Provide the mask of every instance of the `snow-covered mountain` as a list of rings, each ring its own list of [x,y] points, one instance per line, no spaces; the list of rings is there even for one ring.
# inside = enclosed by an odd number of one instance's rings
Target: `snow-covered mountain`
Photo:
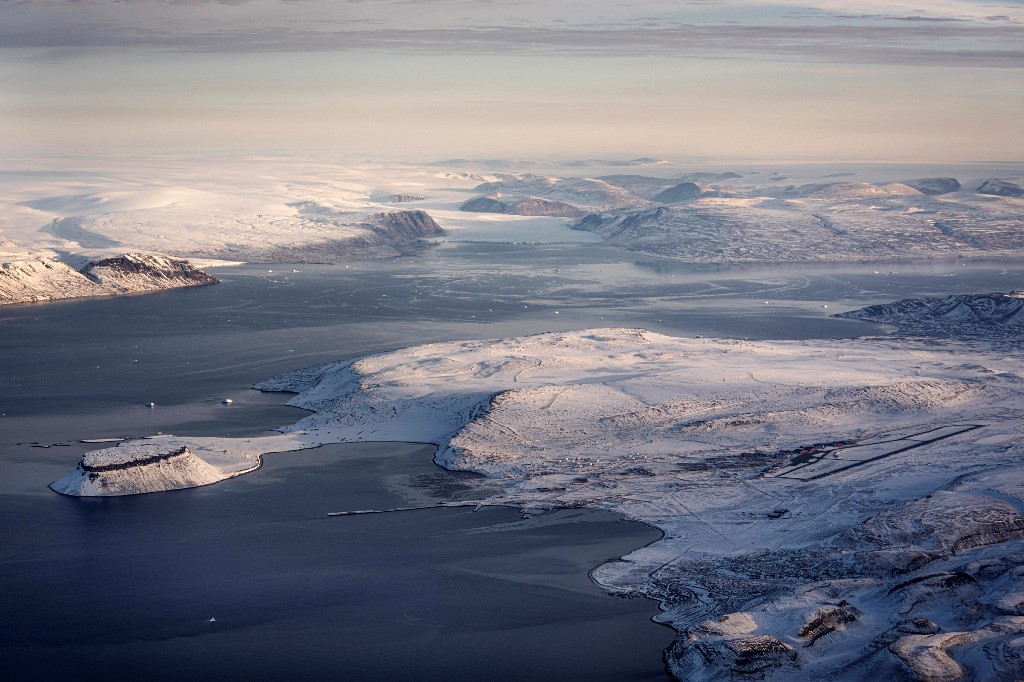
[[[695,184],[695,178],[720,179],[741,177],[733,173],[698,173],[679,178],[663,178],[635,175],[615,175],[598,178],[564,178],[526,174],[500,174],[500,179],[481,184],[473,190],[484,193],[461,204],[459,210],[470,212],[506,213],[516,215],[547,215],[565,217],[579,217],[589,213],[640,209],[659,204],[669,204],[692,200],[702,196],[720,196],[733,193],[721,186]]]
[[[90,262],[79,272],[62,262],[54,259],[19,260],[0,264],[0,304],[19,303],[85,297],[152,292],[160,290],[218,283],[217,279],[195,267],[185,260],[150,254],[131,253],[120,256],[100,259]]]
[[[54,259],[26,259],[0,263],[0,304],[30,302],[92,296],[112,293],[105,290],[81,273],[62,262]]]
[[[919,259],[993,255],[1015,256],[1024,250],[1024,208],[1012,183],[989,180],[976,192],[964,191],[956,177],[940,176],[898,182],[832,181],[787,185],[755,183],[737,173],[696,173],[664,178],[640,175],[608,175],[596,179],[504,174],[498,180],[479,185],[473,190],[484,193],[460,204],[461,211],[572,217],[588,213],[572,224],[573,229],[589,231],[618,246],[671,258],[700,263]],[[782,176],[761,177],[761,181],[779,181]]]
[[[1024,188],[1017,184],[1009,181],[998,179],[989,179],[982,183],[976,191],[980,194],[1007,197],[1021,197],[1024,193]]]

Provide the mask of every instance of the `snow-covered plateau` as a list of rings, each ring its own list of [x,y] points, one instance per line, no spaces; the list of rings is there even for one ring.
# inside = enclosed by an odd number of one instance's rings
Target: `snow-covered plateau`
[[[332,263],[349,260],[394,257],[421,240],[443,236],[444,230],[424,209],[396,207],[425,199],[401,172],[392,186],[350,168],[334,168],[325,173],[319,164],[305,160],[301,168],[254,158],[240,162],[181,160],[166,164],[162,158],[97,170],[91,163],[81,170],[68,161],[56,169],[35,160],[0,164],[12,179],[0,192],[0,266],[10,273],[0,291],[0,302],[33,301],[109,293],[114,290],[145,291],[155,288],[141,285],[135,277],[106,277],[101,291],[74,272],[85,262],[136,254],[211,264],[305,262]],[[339,178],[353,181],[341,185]]]
[[[479,501],[540,510],[584,506],[612,510],[662,529],[663,539],[592,571],[594,579],[617,595],[649,595],[662,603],[657,618],[678,632],[665,660],[678,679],[861,679],[882,674],[901,680],[1014,679],[1024,676],[1024,362],[1018,344],[1000,346],[972,341],[892,338],[772,342],[674,338],[639,329],[596,329],[496,340],[431,344],[289,372],[257,385],[262,390],[296,392],[288,403],[315,412],[269,438],[229,439],[160,437],[88,453],[80,466],[52,485],[59,492],[81,495],[126,494],[200,485],[253,469],[262,453],[352,441],[414,441],[438,443],[437,462],[448,468],[480,472],[502,486]]]

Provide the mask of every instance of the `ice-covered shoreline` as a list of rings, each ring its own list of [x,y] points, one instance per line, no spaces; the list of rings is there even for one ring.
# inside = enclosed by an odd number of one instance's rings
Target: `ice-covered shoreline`
[[[591,572],[610,591],[651,596],[663,604],[659,619],[680,633],[667,658],[680,679],[740,679],[755,669],[779,679],[812,679],[844,667],[900,674],[937,665],[945,669],[1000,674],[1014,665],[1012,658],[985,658],[992,642],[1005,646],[1024,629],[1024,608],[1009,603],[1024,590],[1013,570],[1018,553],[1024,565],[1024,487],[1012,482],[1024,477],[1024,359],[986,344],[897,338],[770,342],[674,338],[639,329],[594,329],[496,340],[428,344],[289,372],[256,385],[261,390],[294,392],[287,404],[313,411],[277,436],[243,439],[162,438],[155,448],[184,448],[224,478],[242,472],[263,454],[339,442],[392,441],[436,443],[441,466],[484,473],[502,486],[489,502],[539,508],[587,506],[612,510],[661,529],[665,538]],[[153,449],[126,444],[87,454],[92,468],[139,461],[136,492],[182,487],[184,477],[152,468]],[[123,482],[102,483],[105,471],[77,494],[116,494]],[[955,580],[935,576],[972,575],[968,596]],[[949,659],[947,639],[971,655]]]

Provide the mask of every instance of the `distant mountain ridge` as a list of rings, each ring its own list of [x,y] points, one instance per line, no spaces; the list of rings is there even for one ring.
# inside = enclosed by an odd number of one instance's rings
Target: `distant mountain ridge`
[[[571,229],[593,232],[612,245],[694,263],[906,260],[996,255],[1014,257],[1024,250],[1024,215],[1019,202],[1020,186],[1004,180],[987,179],[974,191],[965,190],[957,178],[942,176],[883,183],[843,180],[784,185],[751,185],[749,180],[735,186],[720,183],[744,179],[740,174],[699,172],[669,178],[625,173],[594,178],[544,176],[527,173],[497,173],[473,190],[484,193],[461,203],[460,211],[520,215],[577,218]],[[785,179],[780,175],[763,178],[773,182]]]
[[[687,184],[661,188],[645,207],[594,212],[570,227],[598,234],[609,244],[693,263],[766,262],[808,262],[902,260],[998,255],[1016,258],[1024,248],[1024,215],[1018,200],[1012,197],[977,198],[975,193],[946,191],[960,184],[955,178],[928,178],[894,183],[838,182],[744,188],[701,186],[699,197]],[[640,189],[640,179],[628,175],[629,185]]]

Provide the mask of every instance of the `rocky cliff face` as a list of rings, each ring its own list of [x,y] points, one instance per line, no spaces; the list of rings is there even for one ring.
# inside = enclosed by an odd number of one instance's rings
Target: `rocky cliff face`
[[[424,211],[414,210],[372,214],[368,218],[366,226],[378,235],[385,238],[393,244],[405,244],[414,242],[420,239],[443,235],[444,231],[432,217]]]
[[[188,261],[146,254],[128,254],[118,257],[102,259],[89,264],[82,271],[84,275],[102,286],[116,290],[122,293],[131,293],[218,283],[219,280],[191,265]]]
[[[77,271],[64,263],[53,259],[38,259],[0,263],[0,304],[18,303],[147,292],[176,288],[218,283],[217,279],[191,265],[188,261],[147,254],[127,254],[91,262],[81,271]]]

